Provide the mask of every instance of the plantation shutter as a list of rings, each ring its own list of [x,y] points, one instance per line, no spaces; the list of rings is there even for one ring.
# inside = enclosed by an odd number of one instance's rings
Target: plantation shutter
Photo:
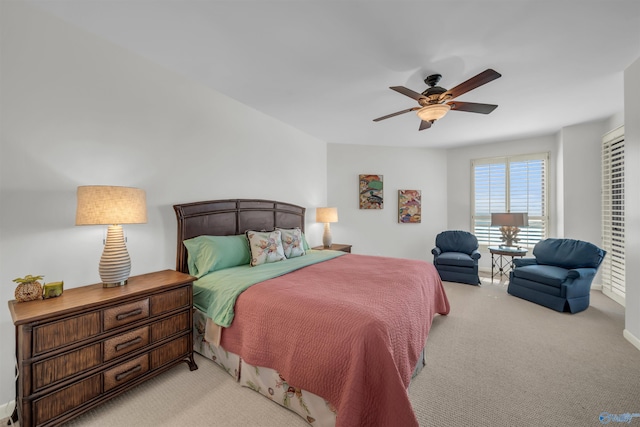
[[[491,227],[491,212],[506,212],[506,185],[507,187],[506,163],[499,159],[495,159],[495,163],[490,162],[486,163],[480,162],[474,165],[474,187],[475,198],[474,215],[474,233],[480,244],[499,244],[501,234],[496,227]]]
[[[535,158],[512,158],[510,162],[510,191],[509,206],[510,212],[528,212],[529,226],[523,228],[518,235],[520,246],[533,247],[537,242],[546,237],[547,223],[547,184],[546,180],[547,172],[547,153]]]
[[[489,246],[501,244],[501,234],[498,227],[491,227],[491,213],[508,212],[527,212],[529,216],[529,227],[523,227],[518,237],[520,246],[531,247],[547,235],[547,175],[548,153],[473,160],[472,165],[473,212],[472,223],[473,230],[480,244]]]
[[[602,264],[602,279],[603,293],[619,303],[625,305],[625,199],[624,194],[625,190],[624,179],[625,157],[624,128],[621,127],[605,135],[602,142],[602,235],[603,249],[608,252]]]

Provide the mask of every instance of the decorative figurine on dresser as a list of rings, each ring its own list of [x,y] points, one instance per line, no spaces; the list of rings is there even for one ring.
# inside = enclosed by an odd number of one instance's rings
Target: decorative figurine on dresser
[[[12,281],[19,284],[18,285],[15,290],[14,294],[16,301],[23,302],[41,299],[43,294],[43,289],[42,284],[38,282],[44,278],[40,275],[36,276],[28,275],[22,278],[17,278]]]
[[[171,270],[166,270],[128,278],[127,286],[105,288],[102,283],[65,290],[63,294],[55,298],[39,299],[27,302],[8,301],[9,308],[16,330],[17,390],[16,409],[21,427],[59,425],[184,361],[192,371],[198,369],[193,357],[192,320],[192,276]]]

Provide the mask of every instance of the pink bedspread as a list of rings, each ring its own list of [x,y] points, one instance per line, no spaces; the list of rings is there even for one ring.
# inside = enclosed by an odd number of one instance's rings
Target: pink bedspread
[[[337,427],[367,426],[418,426],[417,421],[409,400],[407,391],[413,370],[424,346],[435,313],[448,314],[449,304],[438,274],[433,265],[422,261],[348,254],[328,261],[306,267],[283,276],[254,285],[238,297],[235,309],[236,316],[231,326],[223,331],[221,344],[227,350],[240,355],[249,364],[274,368],[292,385],[309,391],[325,398],[337,408]]]

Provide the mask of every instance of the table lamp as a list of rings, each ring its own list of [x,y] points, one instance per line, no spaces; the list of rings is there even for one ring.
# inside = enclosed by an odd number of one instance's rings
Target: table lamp
[[[501,240],[505,242],[505,246],[510,247],[514,246],[513,244],[518,242],[517,235],[521,230],[517,227],[528,226],[528,213],[491,213],[491,226],[499,226],[502,234]]]
[[[324,223],[323,244],[324,248],[330,248],[332,244],[332,237],[330,229],[330,223],[338,222],[338,212],[336,207],[320,207],[316,209],[316,222]]]
[[[108,225],[106,241],[99,265],[99,273],[104,287],[113,287],[125,285],[129,276],[131,268],[131,262],[126,246],[126,241],[121,224],[135,224],[147,222],[146,198],[145,191],[137,188],[113,186],[79,186],[77,190],[77,200],[76,225]]]

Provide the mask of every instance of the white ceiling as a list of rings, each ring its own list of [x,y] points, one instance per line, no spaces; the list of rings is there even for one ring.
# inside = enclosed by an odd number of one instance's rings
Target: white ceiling
[[[179,0],[29,0],[38,7],[225,94],[264,113],[327,142],[412,147],[448,147],[556,133],[565,126],[608,117],[623,110],[623,70],[640,56],[640,0],[485,0],[389,1],[267,0],[247,1]],[[503,76],[456,99],[500,105],[491,115],[452,111],[430,129],[418,132],[419,120],[413,112],[375,123],[374,118],[416,106],[417,102],[387,88],[398,85],[420,92],[427,88],[422,79],[435,72],[444,75],[439,85],[449,89],[490,67]]]

